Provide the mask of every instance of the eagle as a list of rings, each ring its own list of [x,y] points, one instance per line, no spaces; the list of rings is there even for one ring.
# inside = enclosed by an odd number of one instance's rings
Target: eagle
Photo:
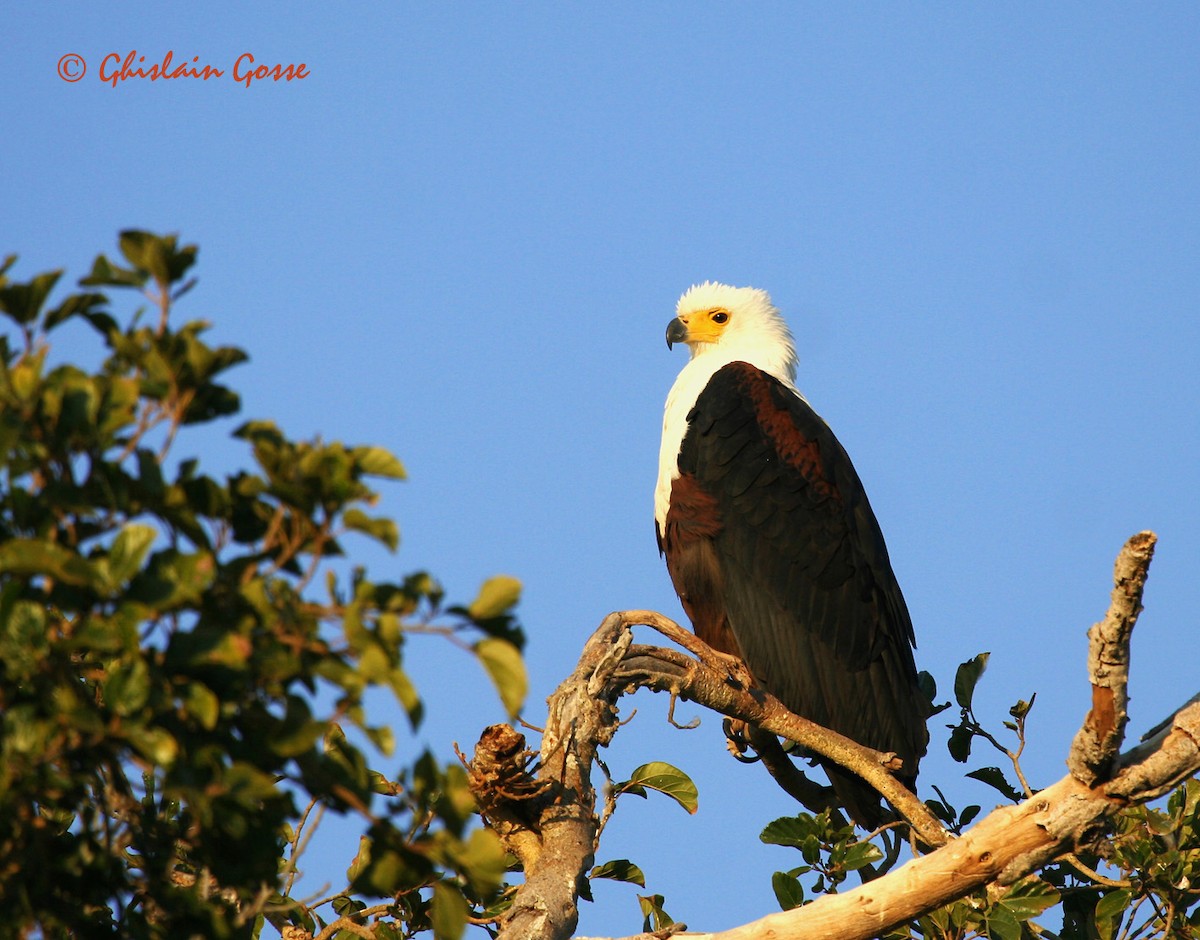
[[[928,699],[920,689],[913,653],[915,641],[911,619],[866,492],[843,446],[795,386],[796,351],[789,327],[765,291],[708,281],[684,292],[666,332],[667,344],[685,343],[692,352],[666,399],[655,503],[656,535],[672,581],[697,636],[711,647],[742,660],[756,683],[797,714],[879,751],[895,753],[904,763],[897,778],[912,787],[927,740]],[[873,828],[882,819],[878,794],[856,775],[825,765],[836,795],[858,824]]]

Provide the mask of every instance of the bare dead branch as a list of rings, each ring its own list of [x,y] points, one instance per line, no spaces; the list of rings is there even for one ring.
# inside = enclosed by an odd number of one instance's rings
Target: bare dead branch
[[[1170,720],[1160,727],[1156,734],[1121,756],[1115,763],[1115,775],[1101,787],[1109,797],[1129,804],[1144,802],[1166,794],[1183,781],[1194,775],[1200,767],[1200,694],[1196,694]]]
[[[523,737],[505,725],[487,728],[468,766],[472,788],[486,818],[508,848],[521,860],[527,877],[501,927],[499,938],[563,938],[569,936],[578,920],[577,901],[580,880],[592,865],[599,824],[590,776],[598,747],[608,744],[618,724],[615,701],[624,691],[639,686],[672,692],[730,716],[753,723],[766,735],[782,735],[826,756],[856,767],[892,801],[905,809],[926,841],[937,845],[949,838],[921,803],[889,774],[889,758],[788,713],[774,698],[749,688],[748,679],[735,661],[713,651],[671,621],[654,612],[632,611],[609,615],[586,644],[575,672],[551,695],[536,781],[527,774]],[[648,623],[673,639],[680,638],[699,660],[673,650],[632,645],[631,625]]]
[[[620,614],[610,614],[586,644],[575,672],[551,695],[545,733],[541,742],[539,779],[547,783],[548,799],[538,818],[539,847],[530,853],[531,859],[525,870],[525,881],[500,927],[499,940],[530,940],[534,938],[564,938],[570,936],[578,921],[577,903],[580,881],[593,865],[598,822],[595,810],[596,793],[589,777],[597,748],[610,742],[617,726],[615,700],[620,691],[612,676],[633,639]]]
[[[693,940],[867,940],[989,884],[1010,885],[1078,845],[1086,845],[1102,830],[1106,819],[1130,803],[1143,802],[1163,794],[1200,769],[1200,700],[1182,707],[1168,728],[1151,741],[1122,755],[1112,780],[1092,790],[1069,775],[1020,805],[997,808],[962,837],[871,882],[841,894],[826,895],[801,908],[771,915],[727,931],[679,935]],[[642,940],[649,935],[642,934],[624,940]]]
[[[809,779],[793,762],[774,735],[750,726],[749,737],[752,746],[770,775],[783,790],[815,814],[827,809],[836,810],[838,805],[831,787],[823,786]],[[839,823],[844,823],[844,819],[838,815]]]
[[[1114,566],[1114,586],[1107,615],[1089,630],[1088,670],[1092,688],[1092,705],[1072,744],[1067,760],[1068,768],[1077,779],[1089,786],[1106,777],[1113,761],[1119,752],[1127,719],[1127,688],[1131,634],[1142,608],[1142,596],[1157,537],[1151,532],[1144,531],[1130,538],[1119,553]]]
[[[893,776],[895,755],[878,752],[790,712],[776,698],[731,674],[727,657],[709,650],[701,641],[662,615],[647,611],[627,611],[621,615],[629,623],[650,625],[672,639],[684,634],[690,651],[702,658],[699,662],[669,650],[638,646],[636,659],[627,660],[617,674],[618,679],[653,690],[670,692],[799,744],[853,772],[873,786],[912,825],[920,838],[932,847],[944,844],[951,837],[923,803]],[[822,808],[820,799],[814,794],[816,812]]]
[[[692,636],[684,645],[698,659],[670,650],[631,645],[630,624],[648,623],[668,636],[679,627],[652,611],[610,614],[586,646],[578,668],[552,697],[538,778],[554,783],[553,800],[544,807],[538,824],[541,847],[500,936],[525,940],[564,940],[577,922],[574,891],[593,862],[596,833],[595,794],[588,780],[596,746],[609,742],[616,725],[614,700],[624,690],[641,686],[667,691],[801,744],[858,772],[899,807],[885,756],[858,746],[789,713],[774,699],[745,685],[719,654],[709,655]],[[1109,818],[1127,806],[1157,798],[1200,771],[1200,698],[1198,694],[1140,745],[1091,767],[1094,774],[1107,764],[1107,771],[1088,785],[1075,771],[1022,803],[995,810],[960,837],[862,886],[721,933],[677,933],[692,940],[867,940],[982,888],[1001,890],[1061,856],[1090,847],[1108,830]],[[1093,660],[1107,666],[1091,674],[1109,681],[1112,643],[1125,644],[1137,614],[1154,537],[1145,533],[1130,540],[1119,559],[1110,628]],[[643,933],[625,940],[650,940],[659,934]],[[1127,676],[1127,654],[1117,670]],[[1091,727],[1105,731],[1102,715]]]

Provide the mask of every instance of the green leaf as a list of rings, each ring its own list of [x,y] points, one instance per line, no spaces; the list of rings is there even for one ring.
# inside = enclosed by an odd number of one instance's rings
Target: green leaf
[[[347,879],[352,885],[358,884],[360,880],[368,871],[371,866],[373,842],[367,835],[360,835],[358,851],[351,861],[346,873]]]
[[[331,905],[335,913],[340,916],[344,916],[356,914],[366,908],[366,904],[362,901],[345,895],[341,895],[333,899]]]
[[[220,712],[220,702],[218,698],[209,688],[199,681],[188,682],[184,700],[184,706],[187,713],[192,717],[206,730],[212,730],[216,725]]]
[[[1018,720],[1025,718],[1031,709],[1036,699],[1036,693],[1034,693],[1028,701],[1020,700],[1009,709],[1009,714],[1014,718]]]
[[[650,762],[635,769],[629,780],[614,787],[619,793],[627,787],[631,789],[635,787],[658,791],[672,798],[690,813],[695,814],[698,808],[698,792],[696,786],[686,773],[666,762]]]
[[[447,766],[441,784],[441,797],[436,802],[437,810],[449,828],[460,834],[467,823],[476,817],[476,801],[471,791],[466,770],[460,765],[452,764]]]
[[[195,262],[197,251],[196,246],[186,246],[177,249],[177,237],[173,235],[159,236],[149,232],[137,230],[127,230],[120,233],[119,246],[123,255],[137,270],[146,272],[160,283],[172,283],[181,279],[186,270]]]
[[[846,852],[841,864],[846,871],[855,871],[882,859],[884,854],[877,846],[869,842],[859,842],[849,847]]]
[[[360,446],[352,449],[352,455],[355,459],[362,473],[370,475],[394,479],[406,479],[407,475],[403,464],[389,451],[384,448],[376,446]]]
[[[110,317],[96,309],[107,304],[107,299],[103,294],[97,293],[71,294],[54,309],[47,313],[44,322],[44,327],[48,331],[70,318],[76,316],[83,316],[87,318],[94,324],[100,319],[111,322],[115,328],[115,321]]]
[[[387,680],[388,674],[392,670],[391,657],[373,638],[362,652],[359,661],[359,671],[368,682],[375,684],[381,684]]]
[[[25,325],[31,324],[36,320],[47,297],[63,273],[61,269],[36,276],[27,283],[14,283],[0,287],[0,311],[5,313],[18,324]]]
[[[399,542],[399,530],[394,520],[386,517],[373,518],[358,508],[350,508],[345,511],[342,518],[343,524],[347,530],[361,532],[375,539],[392,551],[397,549]]]
[[[199,603],[203,592],[209,588],[216,575],[216,558],[207,552],[199,552],[192,554],[181,554],[173,549],[165,549],[154,554],[145,568],[134,577],[127,592],[129,598],[163,611]]]
[[[96,580],[96,573],[89,562],[70,550],[52,542],[30,539],[12,539],[0,545],[0,573],[25,576],[42,574],[63,582],[78,586],[92,586]]]
[[[508,611],[518,602],[521,591],[521,581],[510,576],[500,575],[488,579],[481,588],[478,595],[468,608],[468,615],[476,620],[485,620],[500,616]]]
[[[138,727],[127,733],[127,739],[142,756],[158,766],[170,766],[174,761],[178,752],[178,744],[174,737],[164,729],[151,727]]]
[[[361,726],[363,731],[374,746],[385,756],[389,756],[394,752],[395,744],[394,733],[389,725],[382,725],[378,726]]]
[[[503,880],[507,866],[507,859],[505,851],[495,833],[486,829],[475,829],[471,833],[462,849],[456,854],[456,861],[476,894],[481,897],[487,897],[499,888]]]
[[[668,915],[663,906],[664,902],[664,896],[656,893],[655,895],[645,896],[638,895],[639,905],[644,916],[643,931],[660,931],[675,924],[673,919]]]
[[[1011,910],[1002,905],[998,905],[989,910],[986,917],[987,935],[994,940],[1021,940],[1022,930],[1020,923]]]
[[[145,276],[135,271],[113,265],[102,253],[95,259],[91,273],[79,281],[82,286],[112,286],[131,287],[143,285],[146,280]]]
[[[817,818],[807,813],[801,813],[795,816],[777,818],[766,825],[758,837],[765,844],[779,845],[800,848],[819,835],[827,835]]]
[[[156,529],[150,525],[131,523],[125,526],[116,537],[108,554],[107,563],[107,578],[110,588],[115,589],[126,583],[137,573],[158,533]]]
[[[467,903],[460,890],[445,881],[439,881],[434,884],[431,911],[431,919],[435,940],[459,940],[465,931],[469,910]]]
[[[965,776],[987,784],[1015,803],[1021,803],[1025,798],[1024,794],[1017,790],[1013,786],[1005,777],[1000,768],[993,766],[988,766],[969,772]]]
[[[921,670],[918,675],[918,687],[931,704],[937,699],[937,686],[936,681],[932,674],[925,670]]]
[[[971,729],[962,725],[953,728],[947,743],[948,750],[953,759],[961,763],[966,762],[970,756],[972,740],[974,735]]]
[[[125,257],[135,268],[147,272],[158,281],[167,281],[166,255],[162,240],[147,232],[135,230],[127,230],[120,233],[119,240],[119,248]]]
[[[797,878],[787,873],[777,871],[772,874],[771,882],[772,887],[781,910],[786,911],[800,906],[804,900],[804,888]]]
[[[145,660],[139,657],[126,662],[121,662],[110,671],[103,684],[105,704],[117,714],[124,716],[130,715],[141,709],[149,698],[150,686],[150,675]]]
[[[42,369],[48,347],[44,347],[32,355],[26,357],[10,370],[0,375],[0,389],[4,389],[4,383],[11,389],[11,393],[22,403],[33,403],[34,399],[41,397],[42,383]]]
[[[506,640],[488,636],[476,643],[473,649],[491,678],[510,717],[515,718],[522,708],[528,688],[528,681],[524,663],[518,649]]]
[[[593,868],[589,874],[589,878],[602,878],[635,884],[645,888],[645,880],[644,873],[637,865],[626,859],[618,859],[606,862]]]
[[[984,652],[959,665],[956,673],[954,685],[955,699],[962,708],[971,710],[973,695],[976,685],[986,668],[990,653]]]
[[[423,703],[414,685],[404,670],[398,667],[390,670],[387,676],[387,681],[397,699],[404,708],[409,718],[412,729],[416,730],[421,723],[423,716]]]
[[[1001,900],[1000,904],[1011,911],[1018,920],[1025,921],[1042,913],[1060,903],[1061,895],[1057,888],[1039,877],[1032,876],[1015,883]]]
[[[1095,919],[1096,929],[1100,940],[1112,940],[1120,926],[1124,912],[1128,907],[1132,898],[1132,890],[1125,888],[1120,888],[1108,892],[1097,904],[1095,910]]]
[[[926,807],[940,820],[948,825],[953,826],[956,822],[956,814],[954,809],[942,800],[932,799],[925,800]]]

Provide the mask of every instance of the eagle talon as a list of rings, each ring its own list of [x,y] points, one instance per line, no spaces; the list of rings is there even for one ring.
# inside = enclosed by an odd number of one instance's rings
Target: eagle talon
[[[745,763],[753,763],[761,760],[757,754],[752,752],[751,735],[751,726],[741,719],[724,718],[722,728],[727,739],[726,746],[732,756],[739,761]]]

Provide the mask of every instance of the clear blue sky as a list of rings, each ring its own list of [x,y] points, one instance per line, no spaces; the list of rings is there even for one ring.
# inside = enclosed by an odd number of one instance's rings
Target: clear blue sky
[[[613,608],[649,607],[682,616],[653,542],[651,505],[663,398],[686,355],[662,340],[679,292],[705,278],[767,288],[791,322],[801,354],[798,384],[843,440],[868,487],[917,626],[919,663],[949,692],[956,664],[984,649],[994,654],[979,695],[980,714],[997,726],[1014,700],[1038,693],[1025,768],[1036,785],[1053,782],[1088,703],[1085,630],[1106,608],[1113,558],[1126,536],[1150,527],[1161,539],[1134,645],[1131,736],[1137,736],[1196,691],[1200,432],[1200,9],[1193,4],[816,5],[812,4],[333,5],[132,3],[9,6],[0,33],[6,128],[0,148],[0,250],[22,253],[18,276],[65,264],[75,279],[125,226],[175,232],[200,245],[199,284],[178,315],[212,319],[218,340],[248,348],[253,360],[232,375],[249,416],[277,418],[290,433],[388,445],[408,464],[411,481],[387,488],[384,507],[401,520],[400,555],[363,553],[379,579],[427,567],[461,600],[497,571],[523,579],[533,723],[596,623]],[[702,809],[692,818],[665,801],[632,801],[617,815],[599,856],[634,858],[672,914],[698,929],[724,928],[775,909],[769,873],[797,863],[787,850],[758,844],[759,828],[792,808],[760,771],[726,756],[716,716],[691,733],[666,727],[666,701],[644,693],[607,760],[617,775],[653,758],[674,761],[697,779]],[[421,639],[409,659],[429,703],[429,720],[392,766],[426,742],[448,759],[503,713],[485,680],[461,654]],[[226,70],[225,78],[101,82],[102,59],[136,49],[148,65],[165,54]],[[921,778],[961,802],[993,803],[993,790],[960,778],[938,722]],[[613,885],[583,908],[582,931],[626,934],[640,926],[633,888]],[[333,822],[305,866],[312,891],[338,879],[355,845]],[[306,63],[308,79],[243,87],[229,73],[245,51],[261,63]],[[224,425],[189,443],[219,467],[246,460]],[[84,57],[88,74],[69,84],[56,70],[65,53]],[[90,334],[64,330],[65,354],[93,355]]]

